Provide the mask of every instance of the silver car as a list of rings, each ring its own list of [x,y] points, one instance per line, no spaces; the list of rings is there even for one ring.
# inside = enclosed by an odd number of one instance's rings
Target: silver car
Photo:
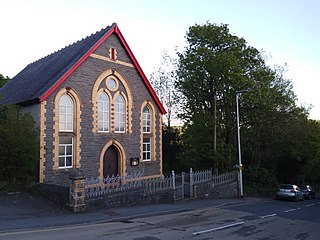
[[[289,184],[281,184],[279,187],[278,191],[276,193],[276,199],[282,199],[298,201],[300,200],[303,201],[304,199],[303,193],[297,185]]]

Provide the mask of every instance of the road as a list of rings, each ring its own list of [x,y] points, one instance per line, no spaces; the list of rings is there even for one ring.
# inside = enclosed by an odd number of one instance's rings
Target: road
[[[319,199],[300,202],[277,201],[272,199],[263,201],[247,201],[242,204],[233,202],[222,204],[218,206],[212,206],[185,211],[148,216],[139,216],[124,218],[106,222],[100,222],[92,224],[84,224],[52,228],[38,229],[0,233],[0,239],[4,240],[8,239],[13,240],[17,239],[32,240],[86,239],[137,240],[158,240],[189,239],[198,240],[221,239],[227,240],[236,239],[241,239],[282,240],[286,239],[311,240],[316,240],[320,239],[320,203]]]

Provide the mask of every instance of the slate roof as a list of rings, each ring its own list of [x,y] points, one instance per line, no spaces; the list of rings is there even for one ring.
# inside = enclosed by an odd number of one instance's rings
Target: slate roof
[[[77,42],[36,61],[28,65],[4,86],[0,90],[0,95],[4,95],[4,101],[2,100],[3,103],[20,104],[25,104],[33,102],[39,102],[41,96],[57,82],[84,54],[96,44],[98,40],[108,32],[115,25],[113,24],[92,35]]]

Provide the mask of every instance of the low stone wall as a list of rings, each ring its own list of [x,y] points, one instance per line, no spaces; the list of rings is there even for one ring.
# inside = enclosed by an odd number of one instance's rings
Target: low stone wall
[[[112,193],[102,196],[90,197],[85,199],[86,207],[87,205],[87,210],[90,210],[103,207],[109,208],[118,207],[129,206],[138,205],[142,203],[143,202],[144,194],[144,189],[140,188],[138,189],[133,189],[131,190]]]
[[[81,171],[75,169],[69,177],[70,181],[69,188],[46,184],[42,186],[42,192],[53,201],[57,202],[61,205],[68,206],[73,212],[81,212],[98,208],[111,208],[146,204],[169,203],[173,203],[177,200],[183,199],[188,197],[200,199],[203,198],[229,198],[238,196],[238,182],[234,173],[228,173],[216,176],[212,176],[210,171],[194,172],[190,171],[189,180],[183,178],[183,181],[176,180],[174,172],[171,176],[164,179],[146,181],[142,183],[140,178],[136,181],[124,181],[122,186],[120,179],[118,183],[113,177],[109,182],[94,182],[88,185]]]
[[[101,208],[109,208],[129,206],[133,206],[146,204],[169,203],[174,203],[174,190],[166,190],[153,193],[148,193],[142,188],[134,189],[126,191],[117,192],[108,194],[104,196],[99,196],[87,198],[85,200],[87,210],[91,210]]]
[[[194,198],[200,199],[205,198],[228,198],[237,197],[238,187],[238,185],[236,181],[227,183],[215,184],[211,181],[209,182],[202,183],[196,184],[194,184],[193,190],[193,194]]]
[[[169,190],[165,190],[157,192],[146,193],[144,197],[144,204],[148,204],[165,203],[174,203],[175,201],[175,190],[171,189],[167,189]]]

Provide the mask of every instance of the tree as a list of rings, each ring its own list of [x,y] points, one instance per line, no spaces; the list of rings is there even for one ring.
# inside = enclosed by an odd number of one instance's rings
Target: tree
[[[169,127],[165,125],[163,126],[162,135],[162,139],[163,155],[162,153],[163,159],[163,172],[166,174],[171,174],[171,170],[181,171],[185,169],[185,167],[182,162],[179,162],[177,156],[182,150],[182,141],[181,139],[183,131],[183,128],[179,126],[173,126],[169,128]]]
[[[172,121],[177,119],[177,113],[179,109],[180,103],[177,90],[174,85],[177,75],[176,77],[177,60],[173,57],[169,55],[165,50],[162,56],[162,61],[159,68],[153,71],[150,77],[150,82],[163,105],[167,109],[166,120],[166,126],[163,126],[163,153],[164,171],[169,172],[175,168],[177,151],[180,151],[180,145],[179,140],[180,136],[179,127],[172,127]]]
[[[0,88],[7,83],[10,79],[7,75],[6,77],[1,74],[0,75]]]
[[[277,181],[298,181],[303,178],[304,171],[310,171],[309,165],[310,157],[307,144],[316,145],[309,140],[311,133],[308,121],[308,112],[305,108],[297,106],[295,94],[292,89],[292,82],[285,77],[286,67],[277,66],[271,67],[267,66],[264,55],[253,47],[247,45],[245,40],[229,33],[228,25],[207,23],[202,26],[198,25],[190,27],[186,37],[187,41],[187,46],[183,52],[179,53],[178,76],[176,83],[177,90],[183,94],[183,111],[180,115],[186,122],[186,129],[183,138],[184,151],[180,158],[194,166],[207,167],[211,166],[218,172],[229,170],[237,161],[237,140],[235,95],[238,90],[248,90],[240,100],[241,119],[240,117],[243,164],[248,169],[246,177],[258,186],[263,185],[263,179],[269,179],[269,187]],[[318,155],[312,157],[318,159]]]
[[[12,105],[0,105],[0,177],[0,181],[8,181],[8,182],[36,180],[38,164],[38,145],[36,141],[37,134],[34,125],[34,119],[28,114],[20,115],[18,106]]]
[[[165,50],[162,56],[162,61],[159,68],[154,70],[151,74],[150,78],[150,82],[163,105],[167,111],[166,117],[166,121],[169,131],[170,131],[171,124],[172,120],[176,118],[179,107],[179,101],[177,97],[178,93],[174,85],[176,78],[176,74],[177,60],[173,57],[169,55]]]
[[[203,161],[210,161],[212,166],[218,170],[225,170],[226,164],[217,160],[223,158],[232,159],[235,155],[234,151],[230,151],[229,145],[235,144],[236,137],[235,133],[235,107],[234,98],[236,91],[243,89],[251,89],[256,83],[250,79],[253,72],[264,66],[264,62],[258,50],[254,48],[247,46],[245,40],[229,33],[228,25],[218,25],[207,23],[203,26],[197,25],[190,27],[186,37],[188,44],[184,52],[179,53],[178,78],[175,85],[185,98],[182,100],[184,112],[180,115],[190,127],[195,128],[194,133],[199,134],[204,133],[202,141],[196,141],[186,152],[187,156],[189,151],[196,151],[195,154],[198,163],[204,154],[208,157]],[[185,140],[191,139],[190,136]],[[197,148],[194,144],[198,144]]]

